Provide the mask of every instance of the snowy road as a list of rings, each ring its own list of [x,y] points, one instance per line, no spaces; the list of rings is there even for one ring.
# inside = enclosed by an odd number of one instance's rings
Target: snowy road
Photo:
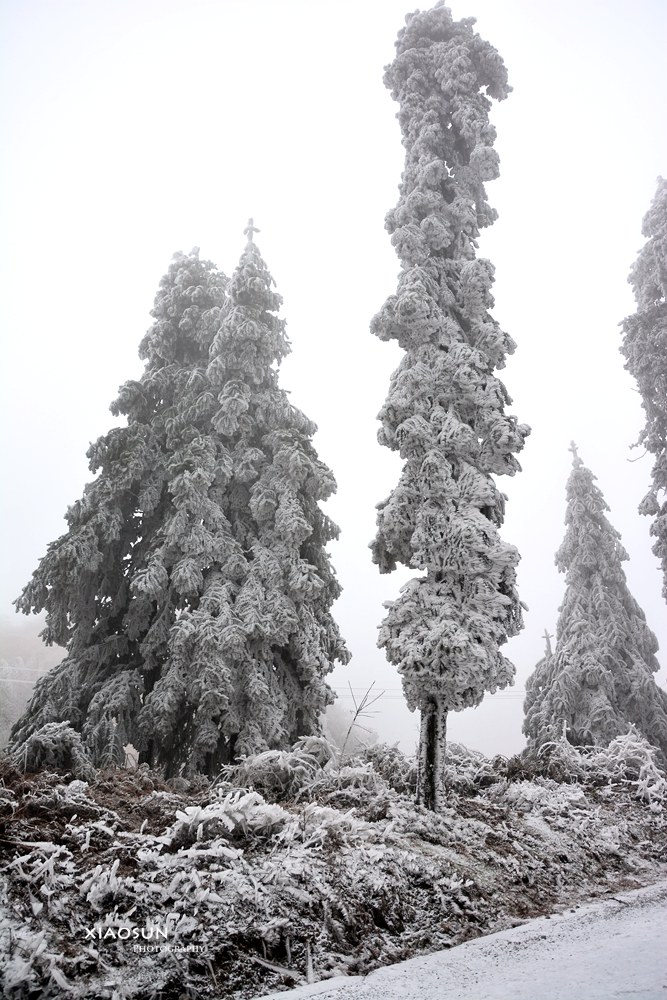
[[[342,978],[269,995],[287,1000],[315,997],[319,1000],[667,1000],[667,879],[654,886],[617,895],[550,917],[539,918],[512,929],[471,941],[450,950],[418,958],[378,970],[363,978]]]

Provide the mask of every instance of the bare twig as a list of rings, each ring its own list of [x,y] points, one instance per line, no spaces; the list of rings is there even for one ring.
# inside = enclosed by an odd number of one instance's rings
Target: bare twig
[[[361,729],[366,732],[370,731],[359,724],[357,720],[361,717],[366,718],[372,717],[377,712],[370,712],[369,709],[386,693],[383,691],[371,697],[371,693],[375,682],[373,681],[359,702],[357,703],[353,690],[348,680],[348,685],[354,706],[355,712],[342,745],[340,753],[341,760],[344,758],[347,745],[352,731],[355,727]]]

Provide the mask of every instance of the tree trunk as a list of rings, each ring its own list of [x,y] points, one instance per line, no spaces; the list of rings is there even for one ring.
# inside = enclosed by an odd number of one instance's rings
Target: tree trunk
[[[447,710],[436,697],[431,697],[421,711],[421,724],[418,769],[417,802],[436,812],[440,811],[445,803],[445,765],[447,718]]]

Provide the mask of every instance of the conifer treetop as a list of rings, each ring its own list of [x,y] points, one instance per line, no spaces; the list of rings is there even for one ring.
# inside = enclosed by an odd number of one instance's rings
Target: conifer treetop
[[[595,573],[602,574],[605,580],[616,581],[624,586],[626,582],[621,563],[629,558],[621,542],[621,535],[611,524],[605,515],[609,508],[600,489],[596,484],[597,478],[584,464],[572,442],[570,449],[573,454],[572,469],[567,485],[566,533],[563,541],[556,554],[555,560],[559,571],[570,574],[565,583],[575,577],[586,578]]]
[[[254,226],[253,218],[249,218],[248,223],[244,231],[244,235],[247,235],[249,243],[252,243],[254,234],[262,231]]]
[[[493,223],[497,215],[487,202],[484,182],[499,176],[499,159],[493,147],[497,134],[489,119],[492,98],[502,100],[510,93],[506,68],[496,49],[473,31],[474,19],[453,20],[450,9],[441,4],[430,10],[409,15],[396,43],[396,59],[385,69],[385,83],[399,106],[398,116],[407,157],[400,190],[402,197],[396,209],[387,215],[387,226],[400,257],[408,264],[425,263],[433,253],[474,258],[480,229]]]

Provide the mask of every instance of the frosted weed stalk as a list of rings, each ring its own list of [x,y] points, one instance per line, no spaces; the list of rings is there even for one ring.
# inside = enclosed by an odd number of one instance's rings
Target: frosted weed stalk
[[[353,690],[348,680],[348,686],[355,710],[354,714],[341,747],[339,756],[341,763],[345,758],[346,751],[353,729],[357,728],[368,734],[372,731],[359,723],[358,719],[369,719],[377,715],[377,711],[370,712],[371,707],[379,701],[384,695],[384,691],[374,694],[372,692],[375,682],[373,681],[359,702],[357,702]]]

